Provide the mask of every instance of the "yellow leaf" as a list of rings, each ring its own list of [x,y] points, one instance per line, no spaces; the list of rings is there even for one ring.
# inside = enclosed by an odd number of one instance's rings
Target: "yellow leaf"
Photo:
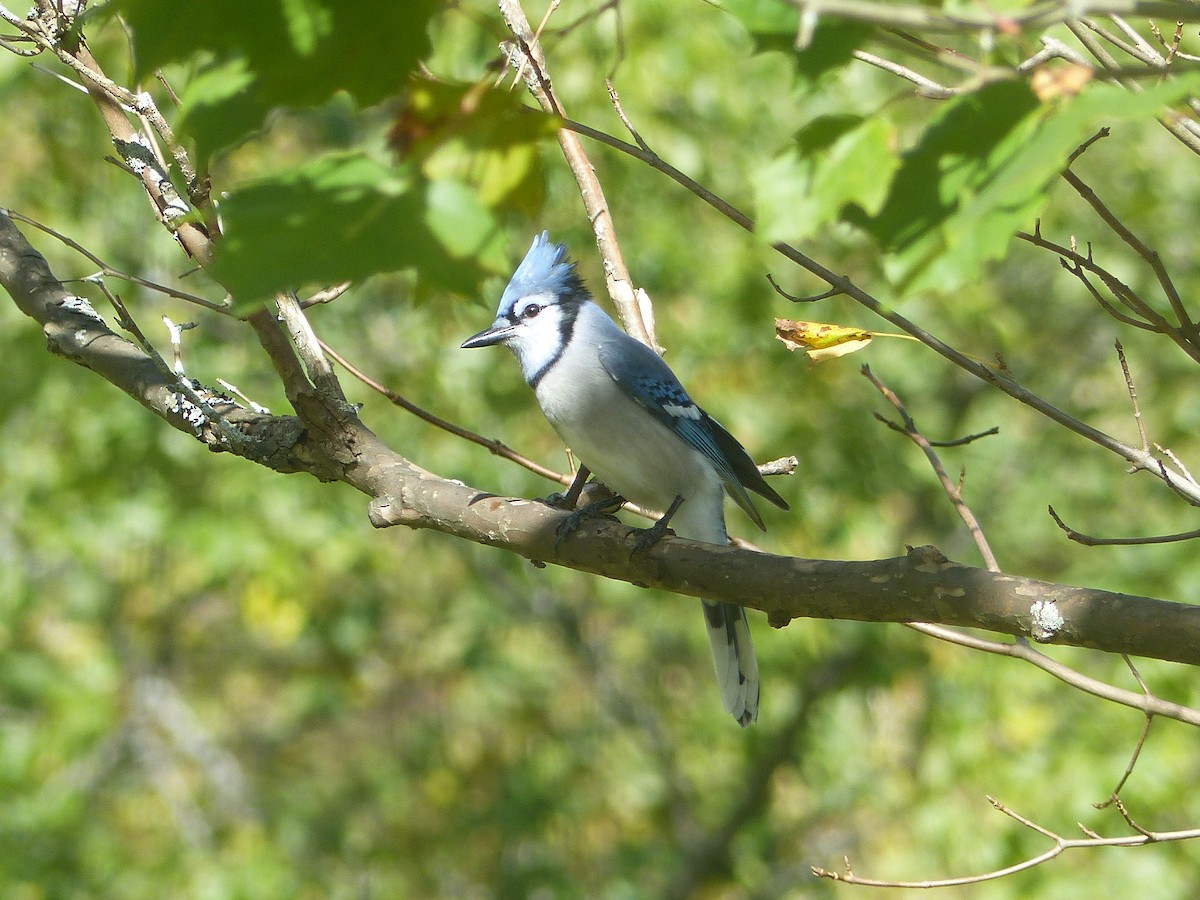
[[[842,356],[863,349],[876,337],[892,337],[914,339],[908,335],[873,332],[856,327],[825,323],[779,319],[775,319],[776,335],[790,350],[803,350],[814,363]]]
[[[1030,80],[1030,88],[1041,102],[1046,102],[1064,96],[1073,96],[1081,92],[1086,85],[1092,80],[1094,73],[1090,67],[1076,64],[1069,64],[1065,66],[1054,67],[1042,66],[1036,69]]]

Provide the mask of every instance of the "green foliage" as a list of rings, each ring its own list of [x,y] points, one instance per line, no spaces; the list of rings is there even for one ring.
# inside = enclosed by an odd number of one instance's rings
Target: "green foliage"
[[[719,709],[697,603],[526,563],[433,533],[371,530],[358,494],[209,453],[85,371],[47,353],[39,332],[7,302],[0,304],[0,688],[0,895],[22,897],[660,896],[690,884],[692,896],[837,897],[806,868],[851,859],[860,875],[926,879],[1007,866],[1046,849],[1045,840],[989,809],[986,793],[1059,832],[1129,833],[1115,810],[1095,810],[1123,773],[1144,719],[1018,664],[935,643],[896,626],[799,621],[778,632],[751,616],[765,681],[761,722],[742,732]],[[1075,165],[1165,258],[1186,297],[1200,296],[1188,223],[1200,201],[1200,167],[1151,121],[1181,90],[1177,77],[1139,94],[1095,84],[1073,99],[1035,103],[1021,84],[992,84],[940,105],[896,100],[909,86],[848,60],[872,31],[822,20],[810,50],[794,52],[795,8],[761,3],[764,25],[746,29],[748,3],[623,2],[619,36],[611,11],[572,28],[565,3],[543,36],[555,84],[571,117],[599,126],[615,122],[602,79],[611,73],[626,110],[652,148],[760,216],[760,237],[804,239],[806,252],[871,288],[905,278],[904,313],[980,359],[1001,355],[1017,379],[1127,439],[1137,439],[1111,341],[1124,340],[1152,437],[1194,461],[1200,424],[1194,365],[1146,333],[1118,326],[1056,263],[1001,237],[1041,214],[1044,233],[1077,237],[1147,295],[1155,282],[1054,178],[1065,154],[1103,123],[1115,128]],[[554,466],[567,463],[510,358],[456,346],[487,322],[505,272],[542,226],[569,242],[591,287],[602,295],[603,274],[548,117],[522,113],[521,91],[493,91],[498,28],[493,2],[477,0],[429,17],[418,4],[278,3],[252,28],[234,3],[129,5],[141,73],[161,64],[185,101],[171,124],[209,162],[224,232],[217,271],[242,299],[290,285],[356,276],[353,292],[308,313],[319,336],[408,399]],[[886,557],[927,542],[968,563],[978,555],[920,453],[872,418],[893,413],[856,372],[858,357],[808,367],[771,338],[771,317],[797,313],[764,282],[767,271],[794,294],[822,290],[655,172],[590,143],[635,281],[650,291],[671,363],[700,400],[762,459],[796,452],[801,471],[775,483],[794,511],[771,511],[762,537],[731,507],[729,526],[775,552],[836,559]],[[1191,545],[1089,549],[1068,543],[1041,513],[1049,500],[1073,524],[1105,533],[1167,532],[1195,526],[1171,492],[906,342],[874,342],[863,356],[935,439],[1001,426],[999,436],[941,451],[1007,572],[1179,599],[1200,594],[1200,561]],[[196,272],[149,213],[140,184],[103,160],[108,140],[84,97],[7,54],[0,57],[0,203],[45,220],[118,267],[219,299],[224,288]],[[1166,900],[1198,894],[1194,844],[1095,854],[1080,852],[975,891],[985,898],[1059,898],[1100,883],[1108,893]],[[197,321],[182,345],[189,375],[229,381],[279,413],[288,409],[268,363],[242,323],[111,280],[151,340],[167,348],[159,317]],[[369,425],[420,466],[506,496],[542,496],[554,486],[405,414],[347,377],[344,385]],[[1200,798],[1185,789],[1196,751],[1191,730],[1157,721],[1124,796],[1148,828],[1189,828],[1200,820]],[[1139,673],[1167,699],[1200,703],[1193,671],[1139,660]],[[1048,652],[1092,676],[1137,690],[1122,660],[1052,648]],[[30,235],[62,277],[90,276],[96,266],[42,235]],[[127,58],[125,34],[102,28],[88,42],[111,73]],[[366,9],[355,50],[321,51],[347,20],[341,10]],[[845,298],[831,298],[809,315],[879,329]],[[406,80],[421,42],[432,44],[432,83]],[[484,305],[456,302],[442,285],[479,293]],[[76,285],[104,313],[104,298],[89,282]],[[292,77],[307,97],[284,97]]]
[[[1049,201],[1050,189],[1070,153],[1103,126],[1152,118],[1200,92],[1200,73],[1189,72],[1137,92],[1112,84],[1091,84],[1079,96],[1041,102],[1023,81],[985,82],[945,103],[923,126],[911,148],[902,150],[886,115],[878,111],[815,117],[797,135],[796,144],[755,173],[757,228],[767,241],[803,241],[830,222],[845,222],[869,232],[884,255],[884,272],[900,294],[952,289],[978,276],[984,266],[1006,256],[1014,234],[1036,220]],[[801,77],[811,82],[847,63],[869,34],[866,26],[836,22],[813,35],[810,46],[793,53]],[[796,13],[777,3],[736,0],[724,4],[754,37],[757,51],[789,50],[797,31]]]
[[[428,183],[413,165],[395,167],[381,164],[358,152],[328,155],[276,175],[248,183],[230,195],[222,205],[226,228],[212,268],[213,275],[242,301],[266,298],[272,292],[304,284],[365,278],[378,272],[421,265],[424,275],[441,285],[467,292],[482,277],[484,265],[498,272],[505,264],[499,229],[477,194],[450,178]]]
[[[419,61],[430,52],[427,23],[439,5],[437,0],[407,0],[403,3],[373,0],[350,5],[329,0],[284,0],[250,3],[233,0],[209,0],[182,8],[155,0],[117,0],[103,8],[103,13],[120,15],[133,33],[135,76],[145,79],[156,69],[202,55],[220,66],[234,59],[243,60],[267,105],[317,105],[339,90],[349,92],[360,104],[371,105],[395,94]]]
[[[1044,107],[1023,82],[997,82],[948,102],[929,122],[916,146],[904,154],[890,186],[887,200],[876,214],[870,208],[852,212],[846,217],[872,234],[886,254],[885,272],[904,292],[953,288],[976,276],[984,264],[1006,256],[1014,234],[1036,220],[1049,200],[1049,190],[1071,152],[1104,125],[1126,118],[1144,120],[1200,90],[1200,73],[1193,73],[1136,94],[1117,85],[1090,86],[1081,97]],[[886,152],[860,161],[888,176]]]
[[[798,133],[794,147],[754,174],[758,232],[768,241],[802,242],[844,213],[846,206],[852,204],[873,217],[889,197],[890,178],[901,164],[894,152],[896,137],[895,128],[882,116],[868,117],[844,114],[816,118]]]
[[[196,68],[186,79],[177,126],[181,137],[194,143],[197,163],[204,168],[220,155],[262,138],[269,114],[280,106],[319,113],[335,95],[347,95],[361,108],[401,94],[404,104],[391,137],[394,149],[422,160],[420,169],[407,159],[399,168],[338,146],[313,146],[308,157],[289,165],[270,165],[259,177],[224,183],[220,211],[226,231],[213,272],[243,309],[275,292],[420,266],[421,276],[432,287],[468,294],[504,267],[497,212],[517,205],[529,208],[538,195],[537,139],[547,133],[546,119],[519,114],[511,98],[496,93],[482,96],[475,85],[411,85],[410,73],[429,51],[428,26],[437,2],[345,4],[305,0],[282,0],[278,4],[206,3],[182,12],[166,3],[121,0],[104,8],[106,15],[120,14],[133,39],[137,76],[144,77],[163,66],[191,62]],[[351,112],[356,128],[371,131],[379,118]],[[385,67],[367,61],[387,60]]]

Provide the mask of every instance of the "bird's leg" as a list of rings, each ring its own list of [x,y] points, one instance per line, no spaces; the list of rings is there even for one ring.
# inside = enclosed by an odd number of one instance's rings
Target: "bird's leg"
[[[640,530],[633,540],[634,545],[633,554],[645,552],[657,544],[669,531],[669,523],[685,499],[682,495],[677,495],[662,517],[651,526]]]
[[[562,542],[579,528],[588,517],[603,516],[615,520],[614,513],[620,509],[626,501],[622,496],[610,494],[600,499],[583,505],[570,514],[556,529],[556,549],[561,546]]]
[[[590,471],[586,466],[580,465],[572,482],[565,494],[554,492],[547,496],[544,501],[548,505],[560,509],[574,509],[583,490],[585,484],[590,476]]]

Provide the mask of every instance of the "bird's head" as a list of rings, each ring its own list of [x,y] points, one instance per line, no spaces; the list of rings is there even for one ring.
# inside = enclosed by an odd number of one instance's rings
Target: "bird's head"
[[[496,319],[490,327],[467,339],[461,346],[467,349],[503,344],[517,355],[527,380],[533,384],[556,359],[569,339],[580,305],[590,297],[567,254],[566,245],[551,243],[547,231],[534,238],[531,248],[514,273],[500,300]]]

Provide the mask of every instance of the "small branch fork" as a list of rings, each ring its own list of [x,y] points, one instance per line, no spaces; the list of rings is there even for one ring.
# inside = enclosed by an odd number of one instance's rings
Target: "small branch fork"
[[[626,329],[631,335],[661,353],[655,330],[653,308],[647,293],[634,285],[616,236],[616,227],[601,185],[577,135],[569,127],[559,129],[559,143],[568,164],[576,179],[604,264],[607,288]],[[553,89],[539,39],[546,20],[534,34],[519,0],[499,0],[499,9],[514,39],[501,44],[511,66],[525,80],[527,88],[543,111],[565,118],[563,108]],[[553,2],[545,15],[547,20],[559,4]],[[619,100],[613,90],[613,103],[619,109]]]
[[[1023,659],[1086,693],[1143,709],[1145,723],[1122,776],[1107,800],[1093,805],[1098,809],[1115,806],[1129,827],[1139,833],[1134,836],[1104,838],[1080,823],[1079,827],[1088,837],[1081,839],[1065,838],[1022,816],[992,798],[987,798],[993,807],[1025,826],[1051,839],[1055,843],[1049,850],[1017,864],[974,876],[915,882],[862,878],[854,873],[848,857],[844,858],[844,872],[815,866],[810,868],[814,875],[845,883],[875,887],[922,888],[952,887],[1003,878],[1048,862],[1070,849],[1144,845],[1150,843],[1200,838],[1200,828],[1172,832],[1156,833],[1143,828],[1132,819],[1119,795],[1132,774],[1149,734],[1155,715],[1154,707],[1163,702],[1155,697],[1128,656],[1122,655],[1141,691],[1140,695],[1098,681],[1073,670],[1034,650],[1022,636],[1010,643],[981,639],[943,626],[924,623],[907,623],[913,630],[946,641],[986,652]],[[903,426],[875,414],[878,420],[906,436],[921,448],[991,571],[1001,571],[978,523],[962,497],[962,475],[957,484],[950,480],[930,441],[922,435],[897,395],[877,378],[866,365],[861,372],[901,415]],[[1125,367],[1131,395],[1136,405],[1136,395]]]
[[[1114,318],[1127,325],[1167,336],[1196,362],[1200,362],[1200,344],[1197,329],[1158,253],[1143,242],[1101,201],[1099,197],[1070,167],[1093,143],[1111,134],[1108,128],[1101,128],[1070,155],[1063,177],[1093,209],[1102,221],[1148,265],[1154,274],[1175,318],[1174,324],[1155,309],[1148,301],[1105,268],[1095,263],[1089,243],[1086,254],[1080,254],[1073,237],[1070,248],[1064,247],[1044,238],[1038,221],[1033,233],[1017,232],[1018,238],[1058,255],[1062,267],[1076,277],[1101,307]],[[1117,304],[1102,295],[1089,279],[1089,273],[1099,279],[1113,296]]]
[[[959,351],[880,301],[847,277],[836,273],[782,240],[771,245],[774,249],[791,262],[830,285],[833,293],[844,295],[918,340],[961,369],[1088,440],[1118,455],[1139,470],[1152,472],[1190,503],[1200,506],[1200,485],[1193,484],[1178,470],[1161,462],[1148,452],[1131,446],[1071,415],[1020,384],[1004,369],[989,367]],[[565,127],[645,163],[670,178],[745,230],[755,232],[755,223],[753,219],[652,152],[581,123],[567,120]]]
[[[905,435],[923,451],[951,503],[973,539],[989,571],[1000,572],[998,563],[975,516],[963,499],[962,488],[965,471],[961,474],[957,483],[951,480],[929,440],[918,430],[914,421],[896,394],[876,378],[869,366],[863,365],[860,373],[888,400],[901,416],[903,425],[892,422],[877,413],[875,418],[890,428]],[[949,446],[965,444],[984,435],[996,434],[999,428],[992,428],[985,432],[942,445]]]
[[[897,881],[860,877],[853,872],[848,857],[844,859],[844,871],[836,871],[815,866],[811,869],[814,875],[843,883],[874,887],[925,889],[960,886],[994,880],[1028,870],[1054,859],[1069,850],[1111,847],[1134,847],[1158,843],[1200,839],[1200,828],[1166,832],[1156,832],[1146,829],[1132,819],[1123,803],[1118,799],[1113,801],[1125,822],[1138,834],[1115,837],[1103,837],[1080,823],[1078,827],[1088,836],[1084,838],[1067,838],[1023,816],[990,796],[986,799],[996,809],[1022,825],[1050,839],[1054,846],[1041,854],[1011,866],[976,875],[938,880],[912,881]]]
[[[1141,537],[1101,538],[1088,535],[1078,531],[1067,525],[1051,505],[1047,507],[1049,515],[1070,540],[1086,546],[1143,545],[1178,542],[1200,538],[1200,529],[1172,534]],[[1144,451],[1149,455],[1150,445],[1135,386],[1122,344],[1118,338],[1114,344],[1130,399],[1135,421]],[[1171,451],[1155,444],[1155,448],[1172,462],[1179,474],[1171,477],[1181,477],[1193,484],[1197,483],[1190,472],[1175,456]],[[1165,465],[1158,461],[1163,468],[1164,479],[1171,485],[1171,480],[1165,473]]]

